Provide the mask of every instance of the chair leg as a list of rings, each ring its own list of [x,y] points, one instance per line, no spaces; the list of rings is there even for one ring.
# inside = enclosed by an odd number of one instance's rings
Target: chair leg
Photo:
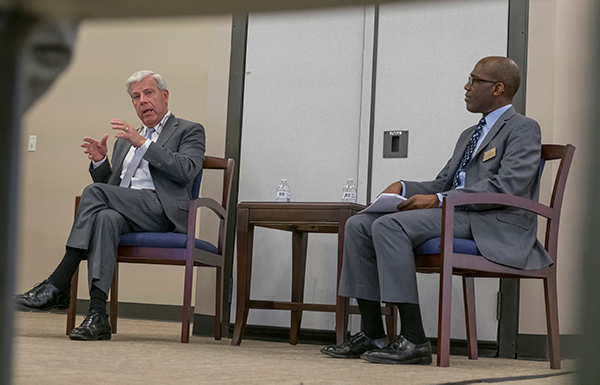
[[[444,367],[449,367],[450,336],[451,313],[452,279],[452,267],[447,264],[443,264],[440,274],[439,302],[438,329],[437,365],[437,366]]]
[[[550,359],[550,365],[552,369],[561,369],[560,347],[559,332],[558,307],[556,277],[556,271],[554,270],[544,281],[545,300],[548,338],[548,343]]]
[[[349,304],[349,297],[336,296],[336,311],[335,316],[336,322],[335,326],[336,338],[336,344],[340,344],[344,342],[347,337],[348,333],[348,324],[349,316],[348,312]]]
[[[249,309],[250,287],[252,268],[253,237],[254,227],[249,224],[248,215],[248,209],[238,210],[237,227],[237,268],[238,272],[237,279],[237,289],[236,318],[233,336],[231,344],[235,346],[239,346],[243,337],[247,321]]]
[[[463,277],[463,292],[465,312],[467,339],[468,357],[471,359],[478,359],[477,331],[476,322],[476,310],[474,281],[474,277]]]
[[[216,286],[215,320],[214,329],[215,327],[215,340],[221,340],[222,336],[222,304],[223,282],[223,268],[217,265],[216,270]]]
[[[184,290],[184,294],[182,314],[182,322],[181,343],[189,343],[190,326],[190,322],[192,315],[191,304],[193,277],[193,262],[189,254],[185,266]]]
[[[119,267],[117,262],[115,269],[111,285],[110,294],[110,313],[111,333],[113,334],[117,333],[118,308],[118,289],[119,271]]]
[[[67,313],[66,335],[69,335],[71,331],[75,326],[77,306],[78,279],[79,271],[79,266],[73,275],[71,282],[71,297],[70,306]]]
[[[388,304],[386,307],[390,310],[391,314],[385,316],[386,328],[387,336],[390,342],[396,338],[397,334],[398,312],[394,305]]]

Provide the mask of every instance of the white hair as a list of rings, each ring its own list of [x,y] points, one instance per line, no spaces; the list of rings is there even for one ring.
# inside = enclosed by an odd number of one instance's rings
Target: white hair
[[[149,76],[153,76],[157,84],[159,90],[163,90],[167,89],[167,85],[165,81],[160,74],[154,72],[149,70],[142,70],[137,72],[130,76],[126,82],[127,93],[131,96],[131,86],[133,83],[137,83],[141,81],[145,78]]]

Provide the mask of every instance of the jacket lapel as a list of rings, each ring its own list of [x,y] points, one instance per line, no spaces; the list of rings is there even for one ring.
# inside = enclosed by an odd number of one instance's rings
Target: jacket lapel
[[[508,110],[503,113],[490,130],[485,137],[483,141],[474,156],[475,157],[483,150],[498,133],[501,129],[506,123],[508,121],[517,113],[513,106],[508,109]]]
[[[176,129],[179,123],[177,118],[172,114],[171,114],[162,130],[156,143],[157,144],[161,146],[163,146],[171,136],[172,136]]]

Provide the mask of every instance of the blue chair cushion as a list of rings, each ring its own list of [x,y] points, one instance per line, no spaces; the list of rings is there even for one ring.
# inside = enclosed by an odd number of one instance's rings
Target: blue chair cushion
[[[481,255],[477,247],[476,243],[472,240],[455,238],[453,244],[453,249],[455,253],[467,254],[476,255]],[[439,237],[428,240],[419,246],[414,250],[416,255],[427,254],[439,254],[441,251],[441,238]]]
[[[141,233],[128,233],[121,236],[119,245],[122,246],[148,247],[155,248],[180,248],[185,249],[187,242],[187,235],[178,233],[157,233],[143,232]],[[195,248],[218,254],[218,249],[214,245],[206,241],[195,239]]]

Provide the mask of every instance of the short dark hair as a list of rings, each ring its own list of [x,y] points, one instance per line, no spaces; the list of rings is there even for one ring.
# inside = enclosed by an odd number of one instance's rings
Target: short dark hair
[[[490,70],[490,74],[494,80],[504,83],[506,95],[511,99],[512,99],[520,87],[520,76],[519,69],[516,63],[511,59],[503,57],[499,57],[493,64],[492,68]]]

